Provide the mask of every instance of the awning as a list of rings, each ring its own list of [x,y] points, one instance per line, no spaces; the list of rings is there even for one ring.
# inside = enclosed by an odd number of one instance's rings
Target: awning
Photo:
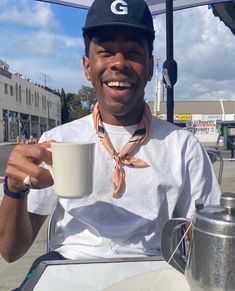
[[[212,0],[208,1],[202,0],[173,0],[173,9],[176,10],[188,8],[203,5],[222,2],[228,2],[232,0],[222,0],[224,1],[218,0]],[[55,3],[79,8],[88,9],[91,5],[93,2],[93,0],[37,0],[51,3]],[[164,13],[166,9],[166,3],[165,5],[166,0],[146,0],[152,14],[155,15],[160,13]]]
[[[220,3],[213,4],[213,11],[214,15],[219,17],[221,21],[223,21],[224,22],[226,26],[228,26],[233,34],[235,35],[235,1],[232,2]]]

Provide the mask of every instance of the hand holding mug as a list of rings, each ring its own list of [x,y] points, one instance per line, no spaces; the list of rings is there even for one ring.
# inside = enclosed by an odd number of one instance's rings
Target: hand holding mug
[[[32,145],[26,144],[20,144],[15,146],[11,152],[8,159],[7,166],[5,171],[8,178],[8,187],[10,191],[14,192],[18,192],[24,190],[25,188],[24,182],[27,177],[29,177],[31,184],[31,188],[40,189],[48,187],[53,184],[53,180],[48,170],[39,166],[43,160],[46,164],[51,165],[52,161],[51,153],[48,152],[47,148],[50,148],[52,140]]]

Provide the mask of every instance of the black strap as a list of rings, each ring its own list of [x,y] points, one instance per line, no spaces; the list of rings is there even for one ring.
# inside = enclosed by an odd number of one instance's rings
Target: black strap
[[[23,199],[29,194],[30,190],[29,188],[26,189],[18,192],[14,192],[10,191],[7,184],[8,176],[5,176],[4,181],[4,194],[7,196],[11,197],[15,199]]]

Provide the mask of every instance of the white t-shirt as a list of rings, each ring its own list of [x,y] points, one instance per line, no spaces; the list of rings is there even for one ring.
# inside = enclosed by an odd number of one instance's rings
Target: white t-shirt
[[[195,200],[203,196],[206,204],[218,204],[221,193],[208,156],[196,137],[189,132],[165,121],[158,120],[153,117],[149,140],[143,145],[134,150],[133,155],[142,159],[151,166],[144,168],[131,168],[124,165],[125,175],[125,185],[123,195],[119,198],[111,197],[114,168],[114,160],[100,143],[96,136],[91,115],[83,118],[55,128],[43,134],[41,141],[52,139],[59,141],[70,141],[95,142],[94,187],[93,193],[88,197],[80,199],[58,199],[64,210],[63,218],[57,222],[57,230],[51,240],[51,247],[59,252],[64,256],[71,259],[90,258],[97,258],[141,256],[148,254],[156,254],[160,251],[161,231],[165,221],[173,217],[184,217],[191,218],[195,209]],[[31,190],[28,199],[28,208],[29,212],[45,215],[50,214],[58,200],[52,187],[41,190]],[[104,124],[114,146],[118,151],[126,143],[135,130],[136,126],[121,127]]]

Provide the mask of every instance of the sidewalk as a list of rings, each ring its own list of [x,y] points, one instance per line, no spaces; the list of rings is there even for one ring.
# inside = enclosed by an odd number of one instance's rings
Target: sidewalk
[[[0,142],[0,146],[13,145],[20,144],[18,143],[28,144],[32,144],[37,143],[37,140],[35,139],[25,139],[27,140],[18,141],[2,142]]]
[[[0,142],[0,146],[4,146],[18,144],[15,142]]]

